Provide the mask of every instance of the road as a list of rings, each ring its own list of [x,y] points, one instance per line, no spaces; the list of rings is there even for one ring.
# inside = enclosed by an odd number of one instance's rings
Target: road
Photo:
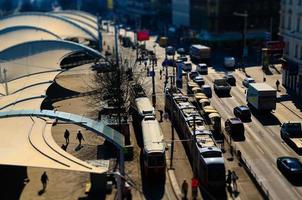
[[[280,123],[284,121],[293,120],[299,120],[298,117],[283,106],[278,103],[276,111],[270,115],[264,116],[252,116],[252,122],[248,123],[245,123],[245,142],[233,142],[235,148],[240,150],[243,156],[247,161],[256,175],[259,181],[262,182],[265,187],[269,192],[270,197],[273,199],[302,199],[302,188],[295,186],[288,182],[286,178],[280,173],[276,166],[276,159],[281,156],[291,156],[298,157],[298,155],[284,143],[280,137]],[[234,75],[237,81],[235,87],[232,87],[231,93],[231,97],[224,98],[220,98],[214,93],[211,103],[220,113],[224,121],[225,120],[233,116],[233,107],[246,104],[245,97],[245,89],[241,83],[244,77],[243,73],[236,71]],[[210,73],[205,78],[207,83],[211,85],[214,79],[223,77],[224,72],[217,72],[213,69],[210,69]]]
[[[241,151],[243,157],[250,166],[257,179],[267,190],[271,199],[302,199],[302,188],[291,184],[279,171],[276,166],[276,159],[281,156],[288,156],[299,157],[280,137],[280,125],[282,122],[290,120],[301,121],[298,115],[287,109],[282,103],[278,103],[275,112],[266,116],[253,115],[251,122],[245,124],[245,141],[241,142],[232,142],[235,148]],[[245,76],[241,71],[232,72],[236,79],[236,86],[231,89],[231,97],[219,98],[214,92],[211,103],[220,113],[224,122],[228,118],[233,117],[233,107],[246,104],[245,95],[246,88],[243,87],[241,83]],[[205,76],[206,83],[212,86],[213,79],[220,78],[227,72],[222,68],[209,68],[209,74]],[[165,184],[165,192],[162,198],[165,199],[171,199],[172,191],[170,184]],[[160,48],[156,48],[156,52],[159,58],[159,65],[164,57],[164,49]],[[151,94],[151,78],[143,80],[145,88],[149,88],[146,93]],[[160,83],[156,82],[156,90],[157,98],[163,95],[162,86]],[[262,72],[260,71],[260,73],[252,74],[252,77],[257,80],[262,79]],[[153,49],[154,42],[147,42],[147,49]],[[159,74],[159,67],[155,67],[156,74]],[[128,33],[131,38],[133,35]],[[227,134],[225,138],[229,138]],[[259,66],[258,70],[261,70]]]

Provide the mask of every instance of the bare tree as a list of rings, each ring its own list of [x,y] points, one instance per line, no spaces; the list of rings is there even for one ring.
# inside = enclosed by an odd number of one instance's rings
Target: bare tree
[[[93,78],[93,84],[90,88],[95,92],[90,96],[90,100],[93,105],[97,107],[100,112],[106,106],[112,107],[117,109],[117,119],[120,124],[122,116],[127,116],[130,105],[130,88],[131,84],[140,82],[142,77],[142,73],[137,66],[134,54],[135,52],[128,49],[122,49],[122,50],[119,56],[119,65],[115,64],[118,63],[113,59],[116,56],[107,57],[107,61],[102,61],[105,62],[107,66],[106,68],[106,72],[102,71],[96,72]]]

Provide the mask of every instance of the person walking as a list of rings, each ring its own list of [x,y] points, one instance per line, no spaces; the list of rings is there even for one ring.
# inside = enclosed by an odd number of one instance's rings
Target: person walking
[[[82,140],[85,141],[83,136],[81,132],[81,130],[78,130],[78,131],[76,139],[78,139],[79,143],[80,147],[81,145]]]
[[[226,176],[226,184],[229,186],[231,186],[232,177],[232,173],[231,170],[228,170],[228,172]]]
[[[163,110],[158,110],[160,114],[160,118],[159,122],[163,122]]]
[[[182,184],[182,191],[183,199],[186,200],[187,198],[188,188],[188,184],[186,180],[184,180]]]
[[[236,193],[237,189],[237,183],[238,177],[235,172],[236,171],[232,171],[231,174],[231,178],[233,186],[233,191],[235,191]]]
[[[43,187],[43,191],[45,191],[47,186],[47,182],[49,181],[48,177],[45,171],[44,172],[41,176],[41,182]]]
[[[70,134],[67,128],[64,133],[64,137],[66,142],[66,145],[69,144],[69,138]]]
[[[276,87],[278,92],[279,91],[279,87],[280,83],[278,79],[276,82]]]
[[[160,81],[162,78],[162,69],[160,69]]]
[[[147,68],[147,61],[145,59],[144,64],[146,70]]]

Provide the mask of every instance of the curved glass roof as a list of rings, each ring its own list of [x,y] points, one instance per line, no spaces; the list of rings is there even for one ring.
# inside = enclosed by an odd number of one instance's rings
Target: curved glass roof
[[[84,38],[95,41],[97,40],[94,33],[92,33],[88,30],[82,27],[77,23],[75,23],[63,17],[58,16],[48,13],[44,13],[35,12],[31,13],[23,13],[11,15],[0,19],[0,30],[3,29],[8,28],[12,26],[33,26],[41,28],[53,33],[64,39],[65,38],[74,38],[72,37]]]
[[[31,41],[42,40],[60,40],[60,37],[57,35],[44,29],[38,28],[39,27],[27,26],[14,26],[0,30],[0,39],[1,43],[0,48],[0,52],[10,47],[23,43]]]
[[[59,40],[43,40],[37,41],[28,42],[16,45],[4,50],[5,51],[0,52],[0,59],[2,71],[5,67],[6,71],[7,80],[9,81],[17,78],[23,76],[35,73],[52,70],[60,69],[60,62],[65,56],[75,52],[86,52],[97,57],[101,57],[100,53],[90,48],[80,44],[72,42]],[[0,81],[3,81],[3,77],[0,77]]]

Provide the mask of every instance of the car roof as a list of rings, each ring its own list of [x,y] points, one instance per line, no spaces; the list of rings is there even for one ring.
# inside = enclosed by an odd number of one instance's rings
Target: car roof
[[[302,171],[302,163],[299,161],[300,160],[294,157],[279,157],[278,159],[282,161],[286,161],[286,163],[289,167],[297,169],[301,169]]]
[[[245,106],[246,105],[243,105],[235,107],[238,108],[241,110],[249,110],[249,107]]]
[[[242,121],[238,118],[232,118],[228,119],[232,124],[242,124]]]

